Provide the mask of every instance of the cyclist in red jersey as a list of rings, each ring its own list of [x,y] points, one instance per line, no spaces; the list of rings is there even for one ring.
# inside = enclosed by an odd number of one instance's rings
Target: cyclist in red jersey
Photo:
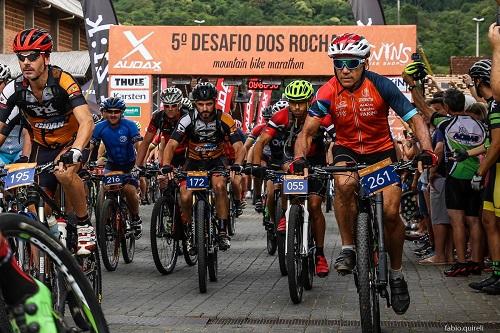
[[[344,34],[333,39],[329,47],[328,54],[333,60],[335,76],[319,89],[311,106],[303,129],[295,145],[295,159],[305,158],[312,137],[317,131],[324,116],[331,115],[336,129],[336,139],[333,155],[335,165],[345,165],[347,161],[364,162],[370,164],[389,158],[396,162],[396,154],[387,118],[390,107],[402,118],[412,126],[424,151],[419,157],[425,164],[435,164],[437,157],[432,151],[430,137],[423,119],[412,105],[389,79],[368,70],[369,66],[370,44],[364,37],[354,34]],[[405,313],[410,303],[408,288],[402,272],[402,259],[404,236],[404,226],[399,215],[399,206],[401,195],[401,188],[394,186],[384,190],[384,220],[388,251],[391,265],[390,274],[390,283],[392,307],[397,314]],[[342,242],[342,250],[335,263],[335,269],[342,273],[351,273],[356,264],[356,259],[353,235],[353,223],[357,215],[356,194],[358,185],[357,174],[346,175],[335,175],[335,195],[334,207]]]

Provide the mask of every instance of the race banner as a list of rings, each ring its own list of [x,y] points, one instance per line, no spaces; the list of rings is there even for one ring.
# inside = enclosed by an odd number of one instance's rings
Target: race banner
[[[247,91],[250,93],[250,98],[249,102],[244,104],[244,111],[242,123],[242,129],[244,133],[248,133],[253,127],[253,123],[254,109],[255,108],[254,103],[254,97],[255,91],[251,90]]]
[[[265,90],[261,92],[259,103],[257,120],[256,124],[258,124],[263,123],[262,112],[264,108],[271,104],[271,100],[272,90]]]
[[[382,75],[400,75],[405,65],[412,62],[411,57],[416,47],[416,25],[396,26],[241,26],[235,27],[211,26],[125,26],[111,26],[110,33],[110,74],[163,74],[167,75],[224,76],[330,76],[334,73],[331,60],[326,54],[332,36],[348,32],[364,35],[373,47],[369,61],[370,69]],[[193,59],[204,59],[201,61],[193,61]]]
[[[85,21],[86,34],[91,63],[97,102],[98,103],[108,95],[108,62],[109,32],[109,26],[119,24],[111,1],[105,0],[81,0],[83,13]]]
[[[219,109],[226,113],[231,113],[231,104],[234,92],[234,86],[227,86],[223,84],[224,80],[223,78],[219,78],[217,81],[216,86],[218,92],[217,105],[217,109]]]
[[[376,25],[385,25],[385,19],[383,11],[380,0],[350,0],[351,5],[354,17],[358,25],[369,25],[367,26]]]

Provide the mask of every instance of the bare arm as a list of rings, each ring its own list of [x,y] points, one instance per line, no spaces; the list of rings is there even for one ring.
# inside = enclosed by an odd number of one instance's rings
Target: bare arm
[[[73,113],[79,125],[75,140],[73,143],[72,148],[76,148],[82,151],[83,149],[89,142],[94,128],[94,124],[92,116],[87,104],[86,104],[75,107],[73,110]]]
[[[152,141],[153,140],[155,135],[154,133],[146,132],[146,134],[144,137],[143,141],[141,142],[137,151],[136,165],[140,166],[144,165],[146,154],[147,156],[149,146]]]
[[[410,87],[415,87],[411,89],[411,93],[413,100],[418,110],[422,112],[430,119],[432,115],[435,111],[425,103],[425,101],[424,97],[419,89],[415,86],[415,82],[412,77],[404,72],[403,71],[402,76],[404,80]],[[420,139],[420,137],[416,136]]]
[[[330,142],[329,146],[328,147],[326,157],[326,161],[327,165],[329,165],[333,163],[333,152],[334,142]]]
[[[246,154],[246,151],[241,141],[238,141],[232,144],[232,145],[235,151],[235,164],[242,165],[244,159]]]
[[[263,132],[258,138],[254,146],[253,147],[253,164],[257,165],[261,165],[262,154],[264,147],[265,146],[272,140],[272,136],[267,133]]]
[[[491,143],[486,152],[485,158],[483,160],[480,164],[477,174],[481,176],[485,176],[487,172],[495,163],[498,159],[500,155],[500,128],[493,128],[491,131]]]
[[[490,81],[494,99],[497,101],[500,101],[500,26],[496,26],[496,22],[489,26],[489,31],[488,35],[490,42],[492,50],[492,65]]]
[[[414,132],[420,144],[421,150],[428,150],[432,151],[432,147],[431,140],[428,128],[426,124],[421,115],[415,114],[409,121],[410,126],[414,129]]]
[[[246,157],[246,163],[251,164],[253,164],[253,160],[254,146],[252,146],[248,149]]]
[[[179,142],[174,139],[170,138],[165,148],[163,158],[163,165],[170,165],[174,155],[175,149],[179,146]]]
[[[302,130],[297,137],[295,144],[294,150],[295,158],[300,157],[306,157],[311,145],[314,134],[316,134],[320,126],[321,122],[320,118],[308,116],[306,118],[305,123]]]
[[[29,157],[31,153],[31,146],[32,148],[31,138],[27,129],[24,128],[22,131],[23,141],[22,155],[24,156],[28,156]]]
[[[160,143],[158,150],[158,161],[160,165],[163,165],[162,162],[165,149],[166,145],[165,139],[162,135]]]

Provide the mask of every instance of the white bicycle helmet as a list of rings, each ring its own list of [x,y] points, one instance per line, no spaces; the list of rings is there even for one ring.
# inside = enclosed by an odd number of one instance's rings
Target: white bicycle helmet
[[[367,40],[362,36],[356,34],[348,33],[342,34],[344,35],[334,37],[328,48],[328,57],[333,58],[340,56],[352,56],[362,58],[368,58],[370,54],[370,49],[371,47]]]
[[[279,100],[272,106],[273,114],[277,112],[282,110],[283,109],[288,107],[289,105],[288,101],[284,100]]]
[[[161,96],[160,94],[160,99],[163,104],[177,104],[181,103],[183,97],[182,92],[179,88],[171,87],[169,87],[162,91]]]
[[[10,79],[11,77],[11,73],[10,69],[7,65],[3,64],[0,64],[0,81],[5,81]]]
[[[191,109],[193,108],[193,104],[192,103],[189,99],[190,98],[185,97],[183,98],[182,98],[181,102],[181,106],[187,109]]]

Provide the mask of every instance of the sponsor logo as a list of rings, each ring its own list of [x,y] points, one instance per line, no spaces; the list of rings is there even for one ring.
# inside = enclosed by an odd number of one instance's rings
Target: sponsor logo
[[[120,135],[119,140],[121,143],[126,143],[127,141],[127,137],[125,136],[121,136]]]
[[[37,116],[42,117],[52,116],[53,115],[58,113],[58,111],[52,106],[52,102],[50,104],[46,106],[33,105],[29,105],[25,106],[30,110],[28,111],[34,112]]]
[[[370,65],[380,65],[384,66],[389,65],[404,65],[408,64],[411,60],[411,55],[413,52],[412,47],[404,45],[404,43],[399,43],[399,45],[395,43],[386,43],[382,42],[379,49],[372,49],[370,59]],[[375,45],[372,45],[373,48]]]
[[[131,51],[124,56],[113,66],[114,68],[133,69],[147,69],[155,71],[160,71],[162,70],[161,66],[162,62],[152,60],[154,59],[149,51],[144,44],[146,40],[154,34],[153,31],[139,39],[132,33],[133,32],[129,30],[123,32],[125,36],[129,42],[133,47]],[[139,53],[144,60],[127,60],[131,55],[136,54],[134,53]]]
[[[61,121],[57,122],[43,122],[35,123],[35,128],[50,130],[61,128],[64,126],[64,121]]]
[[[469,133],[465,127],[460,126],[457,132],[450,132],[450,134],[452,134],[453,139],[461,143],[468,145],[478,144],[482,140],[482,136],[474,133]]]
[[[209,152],[217,150],[218,146],[216,144],[212,143],[207,143],[205,144],[196,146],[195,151],[198,152]]]

